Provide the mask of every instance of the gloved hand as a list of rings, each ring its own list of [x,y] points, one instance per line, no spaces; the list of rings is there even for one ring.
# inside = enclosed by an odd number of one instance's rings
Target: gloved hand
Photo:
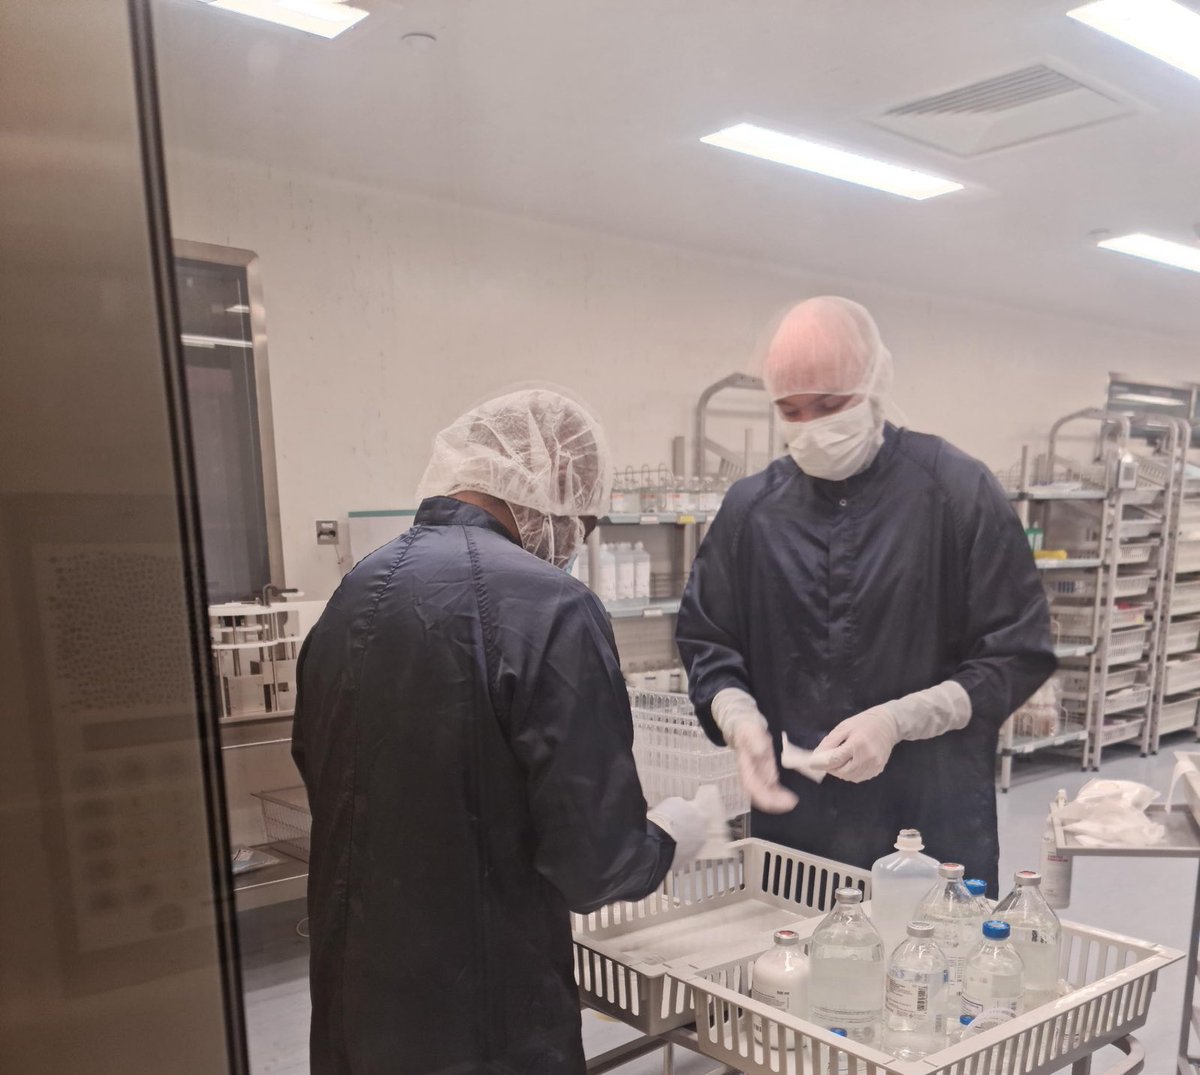
[[[766,720],[749,694],[736,688],[726,688],[716,695],[712,704],[712,714],[727,743],[736,752],[739,777],[755,808],[770,813],[788,813],[796,807],[799,798],[781,785],[773,741]]]
[[[830,752],[833,756],[828,767],[828,774],[850,782],[861,782],[872,779],[882,772],[896,744],[900,741],[925,739],[965,727],[971,716],[971,701],[964,688],[955,681],[948,680],[936,686],[872,708],[842,721],[819,744],[815,753]]]
[[[664,800],[647,813],[647,819],[667,833],[675,843],[676,849],[671,868],[686,866],[695,860],[708,839],[709,827],[709,817],[707,811],[694,800],[685,800],[679,797],[672,797]]]

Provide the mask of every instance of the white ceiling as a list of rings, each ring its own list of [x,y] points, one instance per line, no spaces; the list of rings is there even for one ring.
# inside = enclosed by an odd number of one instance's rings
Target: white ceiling
[[[171,97],[169,138],[175,148],[362,180],[625,234],[828,273],[1090,317],[1100,321],[1191,335],[1200,329],[1200,276],[1096,250],[1090,230],[1144,230],[1187,242],[1200,210],[1200,82],[1064,17],[1072,0],[507,0],[375,0],[372,17],[333,43],[206,8],[194,0],[161,0],[159,60],[166,81],[189,90]],[[866,121],[888,107],[1041,61],[1054,63],[1137,102],[1138,114],[967,161],[907,141]],[[699,136],[745,117],[958,179],[967,190],[925,202],[912,202],[700,145]],[[400,43],[410,30],[437,33],[437,48],[420,53]]]

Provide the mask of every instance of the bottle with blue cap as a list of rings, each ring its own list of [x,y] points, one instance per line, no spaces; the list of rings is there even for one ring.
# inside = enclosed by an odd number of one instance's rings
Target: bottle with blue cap
[[[965,964],[960,1013],[970,1018],[972,1022],[985,1018],[989,1020],[995,1017],[1010,1018],[1021,1013],[1024,988],[1024,966],[1010,939],[1011,930],[1008,922],[989,920],[982,927],[983,941]]]
[[[982,922],[992,918],[992,904],[986,897],[987,883],[981,879],[965,879],[964,884],[970,894],[975,898],[978,912]]]

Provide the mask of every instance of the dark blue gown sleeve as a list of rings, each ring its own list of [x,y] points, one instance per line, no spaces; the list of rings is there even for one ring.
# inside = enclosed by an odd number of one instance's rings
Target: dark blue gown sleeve
[[[739,636],[738,583],[734,573],[734,547],[737,515],[727,506],[719,511],[698,551],[686,586],[677,620],[676,643],[688,675],[690,695],[701,725],[716,744],[724,746],[724,740],[712,717],[711,703],[720,690],[733,687],[750,692],[750,680],[744,656],[744,646]]]
[[[527,668],[527,674],[509,677],[509,735],[514,753],[526,772],[530,812],[536,831],[535,867],[576,912],[586,913],[617,900],[639,900],[655,890],[670,868],[675,852],[674,840],[646,818],[646,804],[632,755],[632,721],[628,693],[619,666],[614,638],[602,607],[592,594],[572,584],[546,612],[549,619],[545,648]]]
[[[973,503],[966,515],[964,542],[967,559],[965,629],[962,647],[963,659],[951,678],[964,688],[972,701],[972,720],[984,720],[998,727],[1056,670],[1048,605],[1024,530],[999,484],[988,472],[980,476]]]

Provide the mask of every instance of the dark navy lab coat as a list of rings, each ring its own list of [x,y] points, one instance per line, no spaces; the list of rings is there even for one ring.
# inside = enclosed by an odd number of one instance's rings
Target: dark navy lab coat
[[[646,807],[632,757],[632,720],[609,624],[599,600],[578,581],[525,551],[482,509],[447,498],[424,500],[411,530],[364,559],[344,580],[303,646],[293,752],[307,788],[313,816],[309,886],[313,1075],[398,1075],[584,1072],[578,997],[573,975],[569,909],[586,912],[617,899],[639,899],[654,890],[670,867],[675,843],[645,818]]]
[[[724,742],[711,716],[711,701],[722,688],[738,687],[754,696],[779,745],[781,731],[796,745],[812,749],[841,719],[953,678],[969,693],[973,714],[968,727],[936,738],[898,744],[881,776],[856,785],[829,776],[819,785],[786,770],[782,781],[800,796],[797,808],[786,816],[753,812],[752,832],[766,839],[865,868],[891,851],[899,828],[916,827],[923,833],[927,855],[960,863],[997,893],[998,853],[994,772],[999,727],[1055,669],[1047,603],[1021,524],[988,469],[941,439],[888,426],[881,451],[867,471],[842,482],[813,479],[788,456],[733,485],[699,550],[679,614],[677,638],[700,721],[716,743]]]

